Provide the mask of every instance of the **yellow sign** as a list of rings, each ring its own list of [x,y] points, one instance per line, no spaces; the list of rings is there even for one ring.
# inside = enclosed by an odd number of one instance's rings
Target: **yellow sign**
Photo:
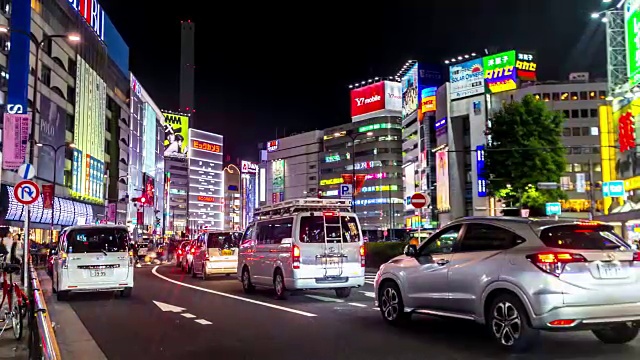
[[[165,131],[164,152],[165,157],[184,157],[188,150],[189,118],[188,116],[180,115],[176,114],[164,113],[165,120],[164,131]]]
[[[421,101],[421,111],[424,113],[432,111],[436,111],[436,96],[428,96],[430,97],[423,98]]]
[[[535,62],[531,62],[523,61],[518,60],[516,63],[516,68],[519,70],[530,71],[534,71],[534,73],[537,69],[537,65]]]
[[[636,176],[631,178],[624,180],[624,190],[627,191],[633,190],[640,189],[640,176]]]
[[[335,178],[331,179],[321,180],[320,183],[321,186],[332,185],[341,184],[343,183],[343,179],[341,178]]]

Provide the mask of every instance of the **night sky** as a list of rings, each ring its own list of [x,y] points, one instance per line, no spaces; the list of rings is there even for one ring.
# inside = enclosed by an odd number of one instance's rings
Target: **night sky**
[[[447,58],[485,49],[537,51],[539,76],[543,80],[565,80],[569,72],[588,71],[595,77],[605,77],[605,25],[590,18],[590,13],[602,9],[601,0],[479,0],[475,2],[443,0],[358,2],[350,5],[348,1],[330,2],[321,7],[311,3],[295,3],[291,6],[279,6],[272,3],[218,2],[191,0],[153,3],[128,0],[101,0],[103,7],[129,46],[131,70],[160,108],[178,109],[180,19],[196,22],[196,90],[197,128],[222,134],[225,138],[225,152],[241,158],[257,160],[257,144],[289,133],[320,129],[349,122],[349,84],[373,77],[394,75],[408,59],[415,59],[426,62],[440,63]]]

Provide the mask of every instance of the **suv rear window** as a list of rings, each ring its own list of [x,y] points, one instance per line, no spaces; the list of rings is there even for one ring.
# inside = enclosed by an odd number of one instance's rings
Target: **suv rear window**
[[[238,247],[239,238],[238,233],[226,232],[224,233],[209,233],[207,236],[207,248],[210,249],[216,248],[217,249],[229,249]]]
[[[339,242],[340,236],[340,227],[342,227],[342,242],[358,242],[360,239],[360,231],[355,217],[351,216],[326,216],[327,242]],[[300,231],[299,238],[301,242],[308,243],[325,243],[324,216],[303,216],[300,221]]]
[[[589,225],[572,224],[568,225],[558,225],[545,228],[541,231],[540,238],[546,246],[554,248],[564,249],[605,250],[613,250],[621,248],[629,248],[629,245],[614,232],[612,226],[599,224],[595,225]]]
[[[129,235],[126,229],[102,228],[89,228],[85,229],[79,229],[70,231],[66,236],[67,242],[67,253],[89,253],[112,252],[126,252],[128,249]]]

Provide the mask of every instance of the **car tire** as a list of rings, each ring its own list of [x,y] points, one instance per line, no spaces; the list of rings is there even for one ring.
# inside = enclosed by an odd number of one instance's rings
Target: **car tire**
[[[195,270],[193,266],[191,266],[190,269],[189,273],[190,273],[192,278],[196,278],[197,277],[197,273],[196,275]]]
[[[285,284],[284,277],[281,270],[279,269],[275,271],[273,279],[273,287],[275,295],[275,299],[280,300],[286,300],[287,296],[287,292]]]
[[[57,300],[60,301],[66,301],[69,299],[70,293],[69,291],[57,291]]]
[[[53,276],[51,279],[51,289],[53,294],[56,294],[57,292],[57,291],[54,285],[55,285],[54,283]]]
[[[203,264],[202,271],[202,280],[206,280],[204,281],[208,280],[208,277],[205,270],[205,266]]]
[[[351,288],[337,288],[336,290],[335,288],[336,297],[342,299],[347,298],[350,296],[351,292]]]
[[[191,264],[190,266],[188,262],[187,265],[187,274],[193,274],[193,267]]]
[[[622,323],[624,324],[619,324],[603,329],[592,330],[592,333],[602,342],[606,344],[624,344],[629,342],[635,339],[638,335],[640,329],[636,326],[626,323]]]
[[[241,279],[243,290],[245,293],[250,294],[254,292],[255,291],[255,287],[252,283],[251,281],[249,269],[245,266],[242,271]]]
[[[379,291],[378,300],[379,308],[384,321],[394,326],[404,325],[410,321],[411,317],[411,313],[405,312],[405,308],[400,290],[398,286],[395,282],[390,281],[383,283]]]
[[[538,339],[540,331],[531,327],[528,314],[520,299],[516,296],[511,294],[504,294],[498,296],[492,303],[489,312],[486,316],[486,323],[493,338],[501,347],[512,352],[522,352],[526,351],[532,347]]]
[[[127,287],[120,292],[120,296],[123,298],[130,298],[132,294],[133,288],[134,287]]]

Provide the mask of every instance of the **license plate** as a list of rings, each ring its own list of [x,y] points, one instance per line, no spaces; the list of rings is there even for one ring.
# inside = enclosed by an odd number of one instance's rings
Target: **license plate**
[[[91,273],[91,277],[105,277],[107,275],[106,271],[100,271],[92,270]]]
[[[233,250],[222,250],[221,255],[224,256],[229,256],[233,255]]]
[[[626,277],[626,273],[620,264],[612,263],[603,263],[598,265],[599,272],[601,278],[609,279],[616,278],[622,278]]]
[[[323,261],[324,265],[328,266],[329,267],[337,267],[339,264],[339,259],[335,258],[325,258]]]

